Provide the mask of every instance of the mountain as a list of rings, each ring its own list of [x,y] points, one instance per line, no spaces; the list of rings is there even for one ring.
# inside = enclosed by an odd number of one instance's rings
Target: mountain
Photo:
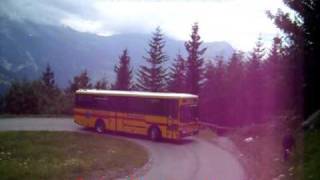
[[[132,64],[135,70],[140,65],[145,62],[142,56],[144,56],[148,47],[148,42],[152,34],[119,34],[106,37],[88,33],[79,32],[67,27],[38,24],[28,21],[14,21],[4,17],[0,17],[0,92],[10,85],[10,81],[17,79],[35,79],[39,77],[47,64],[50,64],[55,73],[56,81],[61,87],[65,87],[70,80],[83,69],[87,69],[92,79],[96,80],[105,75],[111,82],[114,78],[114,66],[118,61],[118,57],[124,48],[128,49]],[[230,57],[234,50],[231,45],[226,42],[209,42],[202,45],[208,48],[205,56],[211,59],[216,56],[223,56],[226,60]],[[179,51],[186,57],[184,45],[184,41],[180,41],[167,37],[165,50],[169,58],[167,65],[171,64],[172,60]]]

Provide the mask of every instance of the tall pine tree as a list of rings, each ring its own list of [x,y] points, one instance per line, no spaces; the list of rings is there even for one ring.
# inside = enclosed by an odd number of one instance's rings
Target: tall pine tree
[[[287,73],[284,68],[285,62],[283,58],[283,52],[282,41],[280,37],[276,37],[273,39],[273,43],[268,55],[264,63],[264,78],[265,89],[264,102],[266,109],[266,113],[271,115],[275,115],[280,112],[284,110],[284,104],[288,104],[288,97],[289,94],[291,97],[291,93],[288,93],[288,90],[284,90],[288,87],[288,82],[285,74]]]
[[[42,82],[46,87],[50,89],[54,88],[55,84],[54,73],[51,69],[50,65],[48,64],[45,71],[42,74],[42,79],[41,77]]]
[[[228,115],[227,119],[233,122],[230,122],[230,124],[237,125],[241,125],[245,123],[244,120],[244,111],[245,111],[244,107],[246,103],[246,102],[243,95],[245,87],[244,82],[243,83],[244,75],[243,52],[234,52],[231,57],[227,65],[226,69],[225,90],[228,95],[226,97],[227,104],[226,107],[227,107],[226,114]]]
[[[185,43],[185,47],[188,53],[187,62],[186,79],[186,83],[187,91],[194,94],[198,94],[200,90],[201,86],[201,83],[203,79],[203,71],[204,73],[203,64],[204,60],[203,57],[202,57],[206,50],[206,48],[200,48],[202,42],[198,33],[199,29],[198,24],[196,23],[192,26],[192,30],[191,39]]]
[[[282,64],[284,63],[283,58],[284,55],[282,41],[280,37],[276,37],[273,39],[273,43],[271,48],[266,59],[265,64],[264,62],[265,68],[265,75],[267,79],[273,80],[281,78],[283,78],[282,76],[284,72],[281,72],[285,70],[283,69],[282,68]]]
[[[54,73],[51,69],[50,65],[48,64],[45,70],[42,74],[42,76],[40,80],[40,86],[39,86],[37,91],[38,95],[39,112],[47,114],[56,113],[61,113],[60,108],[61,106],[59,105],[61,97],[61,93],[60,89],[56,86],[54,77]],[[37,88],[37,83],[33,83],[33,88]]]
[[[225,83],[226,67],[221,58],[217,58],[219,59],[215,59],[215,63],[208,61],[205,66],[205,80],[200,96],[206,98],[200,98],[200,117],[202,121],[209,121],[216,124],[223,125],[227,125],[226,118],[225,119],[226,111],[226,94]]]
[[[175,57],[174,62],[171,68],[170,69],[170,77],[168,85],[168,90],[171,92],[185,92],[186,90],[185,84],[186,82],[186,72],[185,74],[186,68],[186,63],[181,54],[178,54],[176,58]]]
[[[148,65],[142,65],[138,73],[137,85],[138,89],[145,91],[160,92],[166,91],[167,74],[166,70],[163,66],[163,64],[167,61],[167,57],[164,52],[165,41],[162,33],[159,27],[157,27],[150,42],[149,43],[149,49],[147,52],[148,55],[145,57],[143,57],[146,61]]]
[[[252,110],[247,112],[247,118],[252,122],[261,122],[263,119],[263,109],[262,111],[263,105],[262,106],[263,100],[263,96],[262,98],[263,90],[263,77],[262,64],[262,60],[264,56],[264,50],[263,46],[262,39],[263,38],[259,37],[253,50],[250,54],[249,57],[247,64],[246,75],[246,96],[248,108],[248,109]]]
[[[125,49],[122,54],[119,58],[119,64],[115,66],[114,70],[116,74],[116,79],[113,89],[120,90],[131,90],[132,88],[132,69],[130,66],[130,57],[129,57],[127,49]]]

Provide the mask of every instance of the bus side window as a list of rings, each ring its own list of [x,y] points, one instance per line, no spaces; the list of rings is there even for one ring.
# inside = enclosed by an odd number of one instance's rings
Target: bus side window
[[[163,103],[164,101],[160,99],[147,99],[145,100],[146,106],[145,104],[146,114],[157,115],[165,115],[164,110],[165,108]]]
[[[143,103],[143,99],[135,97],[128,97],[127,100],[127,111],[128,113],[139,114],[144,114],[145,104]]]
[[[110,110],[111,106],[110,107],[110,102],[109,97],[100,97],[98,96],[94,98],[95,108],[101,110]]]
[[[167,106],[174,106],[174,102],[176,102],[175,100],[155,99],[142,98],[134,97],[131,97],[127,98],[127,111],[128,113],[147,114],[153,115],[168,116],[170,115],[170,111],[172,110],[172,114],[173,118],[177,118],[175,117],[177,116],[175,112],[176,110],[169,107]],[[171,102],[172,100],[172,105],[168,102]]]
[[[127,108],[128,106],[127,97],[111,97],[111,100],[110,105],[112,106],[112,110],[118,112],[122,112],[126,113],[128,108]]]
[[[85,108],[89,108],[93,107],[93,98],[92,96],[84,95],[78,95],[76,98],[76,106],[79,107]]]

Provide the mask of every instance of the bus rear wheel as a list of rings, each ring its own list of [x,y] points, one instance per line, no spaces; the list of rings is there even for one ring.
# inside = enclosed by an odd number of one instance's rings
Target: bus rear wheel
[[[157,141],[160,140],[161,136],[160,130],[156,127],[152,127],[149,131],[149,139],[153,141]]]
[[[95,125],[95,131],[100,134],[101,134],[105,132],[105,125],[103,121],[102,120],[98,120]]]

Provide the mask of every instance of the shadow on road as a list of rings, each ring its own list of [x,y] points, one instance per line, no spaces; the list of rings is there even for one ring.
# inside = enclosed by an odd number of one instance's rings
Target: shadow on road
[[[147,136],[132,134],[125,133],[121,132],[112,132],[109,131],[104,133],[104,135],[106,135],[114,137],[124,137],[128,138],[135,139],[143,140],[152,142]],[[167,143],[177,145],[184,145],[194,143],[195,141],[194,139],[186,138],[185,139],[177,140],[166,139],[162,139],[153,143]],[[80,131],[93,133],[97,134],[98,133],[93,130],[95,129],[90,128],[82,127],[84,128],[79,128]]]

